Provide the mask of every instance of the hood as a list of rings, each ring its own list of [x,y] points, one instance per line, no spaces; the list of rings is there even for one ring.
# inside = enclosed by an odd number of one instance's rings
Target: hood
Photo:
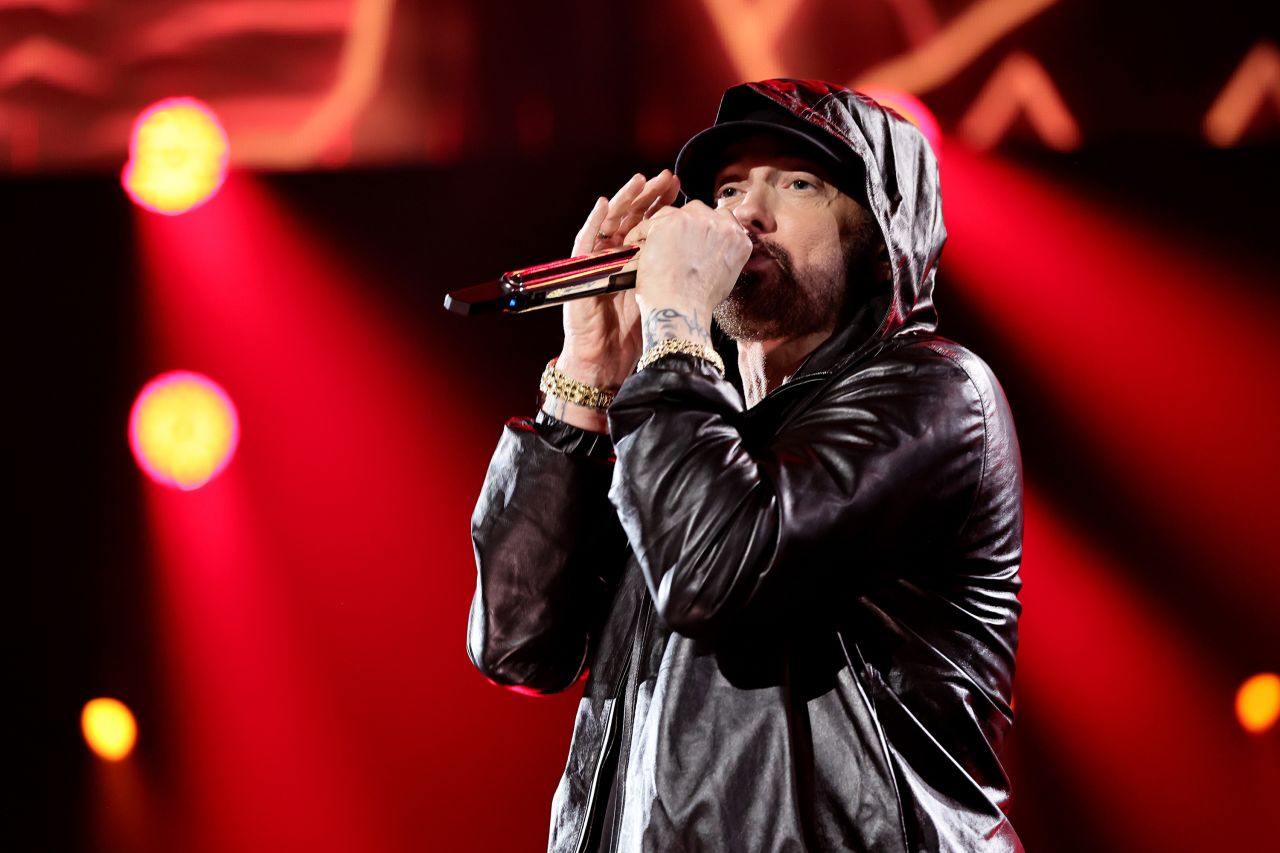
[[[830,368],[867,347],[902,334],[936,331],[937,319],[932,296],[937,264],[946,236],[941,206],[937,160],[924,135],[909,121],[865,95],[834,84],[812,80],[775,79],[736,85],[724,93],[715,124],[744,119],[766,107],[778,107],[820,130],[836,144],[849,148],[864,164],[866,204],[878,224],[893,264],[892,292],[873,298],[845,329],[839,329],[811,355],[801,371],[807,373]]]

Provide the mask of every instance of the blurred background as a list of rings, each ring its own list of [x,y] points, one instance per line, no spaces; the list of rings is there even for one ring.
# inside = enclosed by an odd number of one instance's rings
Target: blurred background
[[[941,332],[977,350],[1001,378],[1019,427],[1027,482],[1024,593],[1013,732],[1004,750],[1014,823],[1030,851],[1203,851],[1268,849],[1280,817],[1280,500],[1280,386],[1277,193],[1280,182],[1280,36],[1275,9],[1254,4],[1009,0],[671,0],[521,4],[427,0],[0,0],[0,192],[14,405],[9,706],[16,709],[14,783],[0,842],[7,850],[166,851],[541,851],[581,687],[540,699],[502,691],[471,668],[463,641],[475,570],[468,536],[470,512],[505,418],[534,412],[538,374],[561,343],[557,313],[466,319],[441,309],[446,291],[566,254],[595,197],[671,164],[682,141],[711,122],[724,87],[770,76],[822,78],[863,88],[936,133],[949,237],[937,278]]]

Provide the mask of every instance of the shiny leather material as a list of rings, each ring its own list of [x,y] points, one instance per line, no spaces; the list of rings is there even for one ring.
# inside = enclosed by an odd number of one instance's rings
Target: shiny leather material
[[[637,851],[1002,851],[1022,849],[1005,813],[1010,790],[997,753],[1009,726],[1018,622],[1022,525],[1022,472],[1011,414],[996,379],[977,355],[936,334],[931,288],[945,233],[933,157],[916,129],[863,98],[814,83],[768,80],[728,91],[721,119],[769,100],[824,128],[860,154],[868,165],[868,196],[895,263],[893,290],[877,296],[810,356],[792,379],[747,410],[738,392],[701,359],[672,355],[626,380],[609,412],[614,462],[607,441],[563,424],[513,419],[501,437],[472,520],[479,579],[470,615],[468,651],[475,666],[497,683],[532,692],[564,691],[586,676],[564,775],[553,799],[549,850],[586,850],[591,819],[601,816],[610,781],[599,769],[608,743],[618,745],[619,820],[597,849]]]

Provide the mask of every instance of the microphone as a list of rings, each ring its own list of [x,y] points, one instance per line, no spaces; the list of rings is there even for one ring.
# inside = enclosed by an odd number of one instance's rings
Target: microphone
[[[570,300],[595,296],[605,293],[635,288],[636,271],[620,272],[639,250],[638,244],[621,247],[524,268],[504,273],[497,280],[452,291],[445,296],[444,307],[450,311],[467,316],[494,313],[523,313],[560,304]]]

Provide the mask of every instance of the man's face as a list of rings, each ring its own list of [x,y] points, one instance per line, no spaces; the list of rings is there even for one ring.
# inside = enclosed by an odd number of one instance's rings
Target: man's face
[[[871,254],[880,242],[879,231],[871,214],[851,197],[837,189],[828,170],[783,139],[757,135],[733,146],[726,154],[726,162],[713,183],[715,206],[730,210],[749,233],[755,248],[730,296],[716,308],[713,316],[728,335],[738,341],[759,341],[797,337],[830,330],[845,319],[849,301],[859,295],[851,287],[851,277],[870,269]]]

